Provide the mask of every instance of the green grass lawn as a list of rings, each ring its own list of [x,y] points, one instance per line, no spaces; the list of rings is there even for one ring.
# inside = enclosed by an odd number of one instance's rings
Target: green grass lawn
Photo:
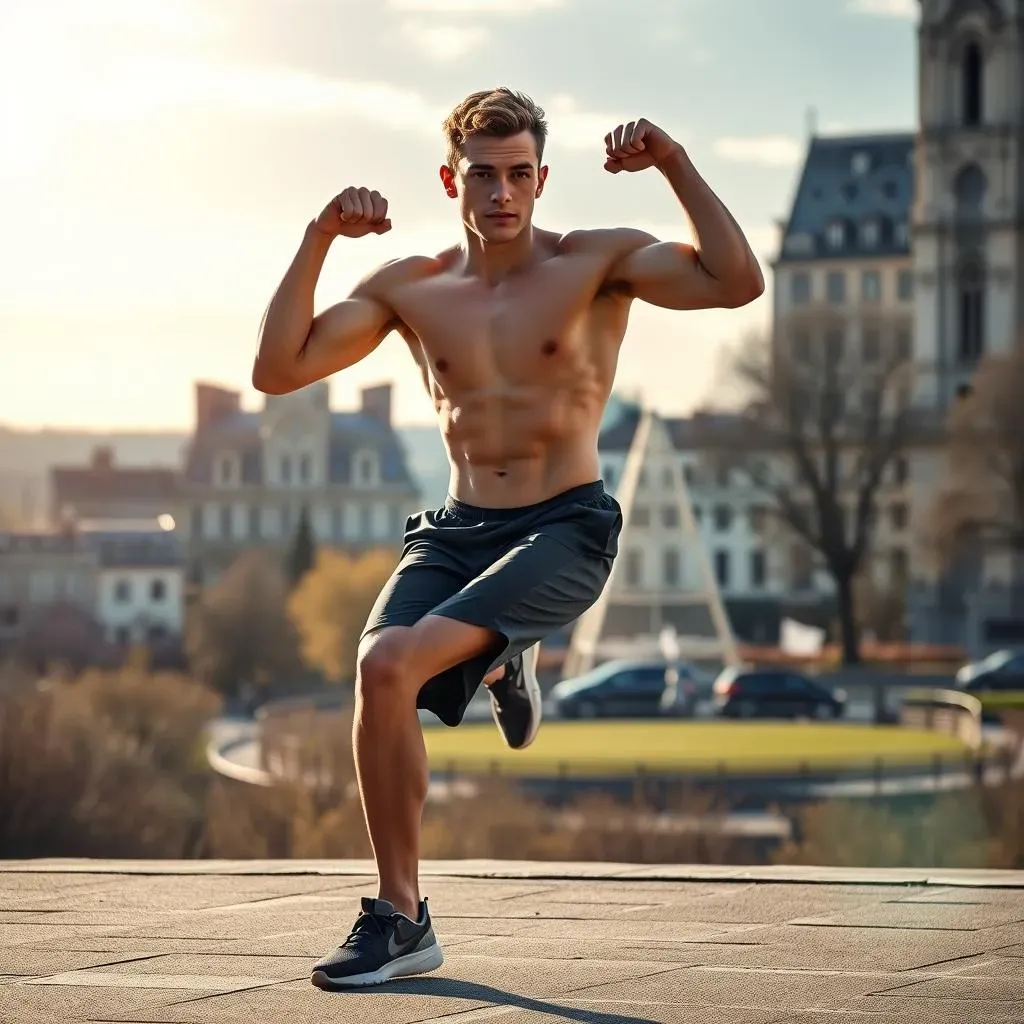
[[[887,766],[915,764],[928,765],[936,754],[950,760],[963,758],[968,750],[959,740],[935,733],[869,725],[795,722],[642,721],[545,722],[534,744],[522,752],[507,749],[493,724],[467,724],[454,729],[441,727],[424,730],[432,770],[443,771],[450,766],[461,771],[487,770],[494,765],[504,774],[543,776],[558,774],[563,765],[571,776],[633,776],[640,765],[649,772],[715,771],[722,764],[727,771],[748,773],[796,770],[805,762],[810,769],[868,766],[881,757]]]

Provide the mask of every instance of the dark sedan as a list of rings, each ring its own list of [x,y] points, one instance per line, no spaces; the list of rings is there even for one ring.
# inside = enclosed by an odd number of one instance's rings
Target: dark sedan
[[[846,697],[842,691],[831,691],[821,684],[797,672],[780,669],[741,669],[727,668],[717,678],[713,687],[713,698],[716,714],[727,717],[750,718],[801,718],[838,719],[844,713]]]
[[[963,666],[957,673],[957,682],[966,692],[978,693],[994,691],[1024,691],[1024,652],[1004,650],[995,653],[980,661]]]
[[[550,695],[553,706],[559,715],[566,718],[622,717],[659,717],[663,712],[663,698],[667,686],[688,700],[675,699],[673,713],[691,714],[697,698],[697,683],[689,678],[684,666],[676,682],[676,669],[664,661],[643,661],[615,660],[606,662],[580,677],[561,681],[553,688]]]

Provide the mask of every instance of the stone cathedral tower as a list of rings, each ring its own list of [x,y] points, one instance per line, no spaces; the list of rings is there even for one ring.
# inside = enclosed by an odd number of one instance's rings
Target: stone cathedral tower
[[[917,285],[915,303],[915,353],[919,368],[918,402],[942,411],[970,379],[979,358],[985,353],[1004,351],[1016,340],[1024,344],[1024,0],[920,0],[919,53],[919,135],[915,153],[916,181],[912,240]]]

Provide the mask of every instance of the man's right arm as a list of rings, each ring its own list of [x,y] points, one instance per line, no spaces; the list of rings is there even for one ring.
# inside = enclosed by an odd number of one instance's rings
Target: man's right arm
[[[356,363],[371,353],[399,321],[383,295],[383,280],[394,274],[395,263],[385,265],[360,282],[348,298],[314,316],[315,289],[333,238],[343,235],[354,237],[371,232],[380,233],[391,228],[378,193],[372,193],[364,214],[359,207],[361,189],[342,192],[308,228],[294,258],[264,314],[252,376],[253,387],[267,394],[289,393]]]

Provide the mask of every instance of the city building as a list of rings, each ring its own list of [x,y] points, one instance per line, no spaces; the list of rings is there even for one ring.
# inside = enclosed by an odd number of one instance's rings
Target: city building
[[[216,579],[246,547],[262,546],[284,551],[292,541],[302,514],[307,516],[316,542],[358,551],[376,546],[400,546],[406,518],[420,506],[419,490],[411,474],[400,438],[391,423],[391,385],[363,389],[360,409],[348,412],[330,410],[327,382],[319,382],[288,395],[266,396],[262,411],[242,411],[239,393],[204,383],[196,386],[196,426],[185,457],[177,519],[183,539],[189,582],[203,585]]]
[[[172,467],[122,466],[115,464],[113,449],[107,445],[94,448],[91,464],[84,466],[57,466],[50,470],[51,524],[58,527],[64,519],[97,521],[108,520],[149,520],[155,524],[159,517],[172,514],[178,503],[179,473]]]
[[[184,562],[179,539],[171,530],[150,529],[147,523],[127,524],[86,534],[86,541],[97,553],[97,567],[95,615],[103,627],[108,641],[118,646],[161,643],[181,638],[184,625]]]

